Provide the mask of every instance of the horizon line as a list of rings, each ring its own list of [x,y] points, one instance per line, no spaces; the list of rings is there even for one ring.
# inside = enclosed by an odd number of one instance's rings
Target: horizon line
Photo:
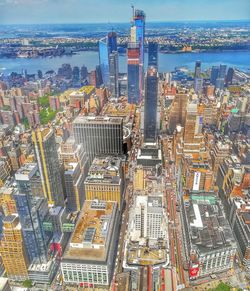
[[[178,23],[191,22],[203,23],[206,22],[250,22],[250,19],[218,19],[198,20],[190,20],[186,19],[188,20],[156,20],[146,21],[146,23],[175,23],[180,22]],[[9,25],[54,25],[79,24],[104,24],[130,24],[130,22],[110,22],[112,21],[102,22],[104,21],[98,22],[99,21],[95,22],[58,22],[50,23],[52,22],[34,23],[4,23],[6,24],[0,23],[0,26]]]

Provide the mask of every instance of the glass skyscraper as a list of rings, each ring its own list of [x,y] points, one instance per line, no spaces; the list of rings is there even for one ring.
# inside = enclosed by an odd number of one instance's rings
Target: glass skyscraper
[[[157,111],[158,89],[158,73],[155,67],[149,67],[146,74],[145,81],[145,91],[144,112],[144,142],[154,142],[156,141],[157,133]]]
[[[117,50],[117,35],[116,33],[112,31],[113,32],[109,32],[108,35],[108,41],[109,53],[116,52]]]
[[[119,98],[119,84],[118,80],[119,74],[119,66],[118,53],[117,51],[113,51],[110,55],[109,57],[110,73],[110,88],[111,96],[114,98]]]
[[[140,88],[140,66],[139,62],[140,54],[139,44],[132,42],[128,44],[127,53],[128,60],[127,79],[127,86],[128,102],[131,104],[137,104],[139,103],[141,99]]]
[[[108,37],[105,37],[99,40],[99,62],[102,76],[102,80],[104,85],[107,86],[109,85],[109,50],[108,41]]]
[[[149,42],[148,45],[148,66],[155,66],[153,67],[158,68],[158,43],[154,42]]]

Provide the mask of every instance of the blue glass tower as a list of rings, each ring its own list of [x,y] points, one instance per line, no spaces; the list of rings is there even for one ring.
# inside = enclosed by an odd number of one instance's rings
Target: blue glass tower
[[[218,77],[219,71],[219,67],[217,66],[212,66],[211,72],[210,79],[211,84],[215,86],[216,84],[216,80]]]
[[[156,68],[158,68],[158,43],[154,42],[149,42],[148,45],[148,66],[152,66]]]
[[[108,37],[105,37],[99,40],[99,62],[102,76],[102,80],[104,85],[107,86],[109,85],[109,52]]]
[[[112,31],[113,32],[109,32],[108,35],[108,41],[109,53],[116,52],[117,50],[117,35],[116,33]]]
[[[14,196],[15,201],[17,210],[20,220],[22,226],[22,230],[25,244],[28,256],[31,263],[38,260],[41,262],[46,262],[47,258],[47,245],[49,238],[45,234],[43,230],[42,223],[44,219],[48,212],[48,207],[47,202],[45,198],[33,196],[31,188],[32,183],[31,182],[32,178],[35,178],[37,182],[37,178],[33,176],[39,175],[38,170],[37,164],[26,164],[16,172],[15,178],[17,185],[18,189]]]

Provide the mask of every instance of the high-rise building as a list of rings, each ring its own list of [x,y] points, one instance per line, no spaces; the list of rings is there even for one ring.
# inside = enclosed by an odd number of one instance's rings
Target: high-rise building
[[[104,201],[110,201],[117,202],[120,210],[121,209],[123,200],[124,184],[124,175],[122,166],[122,162],[121,158],[117,157],[107,156],[106,155],[95,158],[91,166],[87,177],[84,182],[85,188],[86,200],[92,200],[96,199]]]
[[[110,52],[109,59],[110,77],[110,87],[111,97],[114,98],[119,98],[119,84],[118,80],[119,76],[119,66],[118,53],[119,52],[115,51],[111,53]]]
[[[85,80],[86,79],[88,75],[88,71],[86,66],[84,64],[81,68],[80,74],[81,76],[81,80]]]
[[[109,85],[109,49],[108,38],[107,36],[99,40],[99,62],[102,76],[102,80],[104,85],[107,86]]]
[[[108,43],[109,53],[116,52],[117,50],[117,34],[113,31],[111,32],[109,32],[108,35]]]
[[[15,214],[4,217],[3,222],[3,237],[0,242],[0,251],[3,262],[8,278],[15,280],[19,280],[22,281],[28,278],[28,267],[29,263],[23,239],[22,231],[18,216]]]
[[[133,21],[131,29],[131,42],[136,43],[139,45],[139,72],[138,70],[139,77],[138,75],[139,81],[139,99],[142,99],[143,93],[144,63],[144,52],[145,32],[145,19],[146,17],[144,11],[136,9],[135,11],[133,7]]]
[[[140,84],[140,74],[139,76],[140,68],[140,48],[139,44],[134,42],[135,43],[132,42],[128,43],[127,52],[128,63],[127,74],[127,86],[128,102],[131,104],[137,104],[141,101]]]
[[[60,153],[60,158],[64,166],[64,176],[66,196],[67,201],[66,203],[66,207],[68,211],[72,212],[81,210],[83,203],[85,199],[84,182],[86,175],[87,177],[88,165],[88,160],[86,152],[84,152],[82,144],[76,145],[75,140],[71,137],[66,140],[66,142],[61,144]]]
[[[37,129],[32,132],[32,138],[39,170],[41,177],[42,185],[45,198],[47,198],[49,206],[64,206],[64,194],[61,175],[61,170],[58,158],[57,148],[56,143],[54,131],[50,128],[44,128],[42,129]]]
[[[44,198],[33,196],[31,182],[33,176],[39,175],[38,170],[37,164],[33,163],[28,163],[30,164],[25,164],[16,172],[15,176],[15,180],[17,185],[18,191],[14,194],[14,198],[16,202],[16,206],[22,228],[23,238],[29,260],[31,263],[37,259],[40,263],[47,261],[47,246],[49,239],[45,234],[42,227],[42,223],[44,219],[48,212],[48,207],[47,202]]]
[[[202,92],[203,80],[201,76],[201,63],[200,61],[196,61],[195,67],[194,80],[194,88],[196,93],[200,93]]]
[[[216,80],[216,85],[215,83],[216,89],[224,90],[222,89],[224,89],[224,85],[225,81],[226,73],[227,66],[225,65],[220,65],[217,79]]]
[[[156,42],[149,42],[148,45],[148,66],[155,66],[153,67],[158,68],[158,43]]]
[[[219,67],[217,66],[212,66],[211,72],[210,79],[211,84],[215,86],[216,85],[216,81],[218,77],[219,71]]]
[[[234,69],[230,67],[228,70],[226,77],[226,86],[231,85],[233,81],[234,73]]]
[[[89,160],[90,165],[95,157],[100,154],[113,155],[121,155],[123,152],[123,118],[118,118],[102,116],[94,117],[78,116],[73,122],[73,130],[75,139],[77,144],[82,144],[84,149],[87,153]]]
[[[153,142],[156,140],[157,134],[157,113],[158,91],[158,73],[155,67],[150,67],[147,71],[145,79],[145,91],[144,112],[144,141],[147,142]]]
[[[195,65],[195,69],[194,78],[200,78],[201,76],[201,61],[196,61]]]

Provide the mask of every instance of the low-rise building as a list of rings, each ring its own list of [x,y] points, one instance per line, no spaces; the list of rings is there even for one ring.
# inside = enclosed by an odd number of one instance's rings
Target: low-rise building
[[[185,248],[187,260],[189,261],[189,273],[190,279],[194,279],[214,273],[226,271],[232,267],[237,248],[237,246],[230,227],[225,215],[221,201],[215,193],[206,193],[202,192],[200,193],[192,193],[188,196],[183,196],[182,201],[182,208],[183,227],[185,239]]]
[[[100,286],[109,286],[112,278],[114,266],[114,262],[117,244],[119,217],[117,204],[118,203],[94,200],[92,201],[85,201],[82,213],[79,219],[70,241],[66,249],[61,262],[61,267],[63,278],[66,283],[75,283],[81,286],[95,287]]]

